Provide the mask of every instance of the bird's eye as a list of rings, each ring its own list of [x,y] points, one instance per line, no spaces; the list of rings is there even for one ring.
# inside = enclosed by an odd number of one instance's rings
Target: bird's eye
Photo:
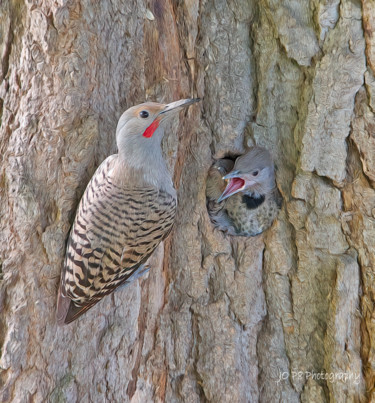
[[[140,117],[143,118],[147,118],[149,116],[149,112],[145,110],[142,110],[139,114]]]
[[[259,172],[260,171],[256,170],[252,172],[252,176],[256,177],[259,173]]]

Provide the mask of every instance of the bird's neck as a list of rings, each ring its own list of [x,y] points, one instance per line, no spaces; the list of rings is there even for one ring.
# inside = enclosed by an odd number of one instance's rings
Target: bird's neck
[[[153,187],[167,192],[175,196],[176,192],[173,186],[171,175],[167,167],[163,157],[160,143],[162,139],[148,139],[144,138],[141,144],[133,142],[129,142],[119,147],[118,160],[118,165],[120,169],[117,170],[118,174],[118,179],[124,186],[128,186],[130,182],[142,187]]]

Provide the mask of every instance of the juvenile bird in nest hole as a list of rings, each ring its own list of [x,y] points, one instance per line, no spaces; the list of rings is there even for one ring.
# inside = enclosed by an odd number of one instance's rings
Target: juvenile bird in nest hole
[[[118,123],[116,134],[118,153],[109,157],[100,165],[88,185],[80,202],[68,240],[65,259],[60,282],[56,315],[58,324],[66,324],[75,320],[103,298],[120,286],[124,286],[149,270],[145,263],[160,242],[165,239],[171,230],[175,217],[177,201],[172,179],[162,155],[161,144],[165,123],[169,118],[177,115],[180,110],[200,100],[198,99],[185,99],[168,104],[162,104],[149,102],[129,108],[121,117]]]
[[[273,160],[269,151],[264,148],[256,146],[251,148],[244,154],[235,158],[224,158],[216,161],[209,171],[206,186],[207,209],[211,219],[216,227],[230,235],[247,236],[256,236],[271,226],[282,204],[282,198],[276,186]]]

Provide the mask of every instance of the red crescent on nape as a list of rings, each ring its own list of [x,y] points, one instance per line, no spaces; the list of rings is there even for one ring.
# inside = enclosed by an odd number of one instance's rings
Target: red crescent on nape
[[[160,123],[159,119],[155,119],[151,124],[152,125],[148,126],[146,130],[144,131],[143,136],[147,138],[151,138],[155,131],[158,127]]]

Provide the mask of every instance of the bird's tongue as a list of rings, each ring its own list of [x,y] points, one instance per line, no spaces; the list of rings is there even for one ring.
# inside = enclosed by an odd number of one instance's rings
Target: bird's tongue
[[[231,178],[228,184],[221,197],[223,197],[222,198],[230,195],[234,193],[238,190],[243,187],[245,182],[243,179],[239,178]]]

